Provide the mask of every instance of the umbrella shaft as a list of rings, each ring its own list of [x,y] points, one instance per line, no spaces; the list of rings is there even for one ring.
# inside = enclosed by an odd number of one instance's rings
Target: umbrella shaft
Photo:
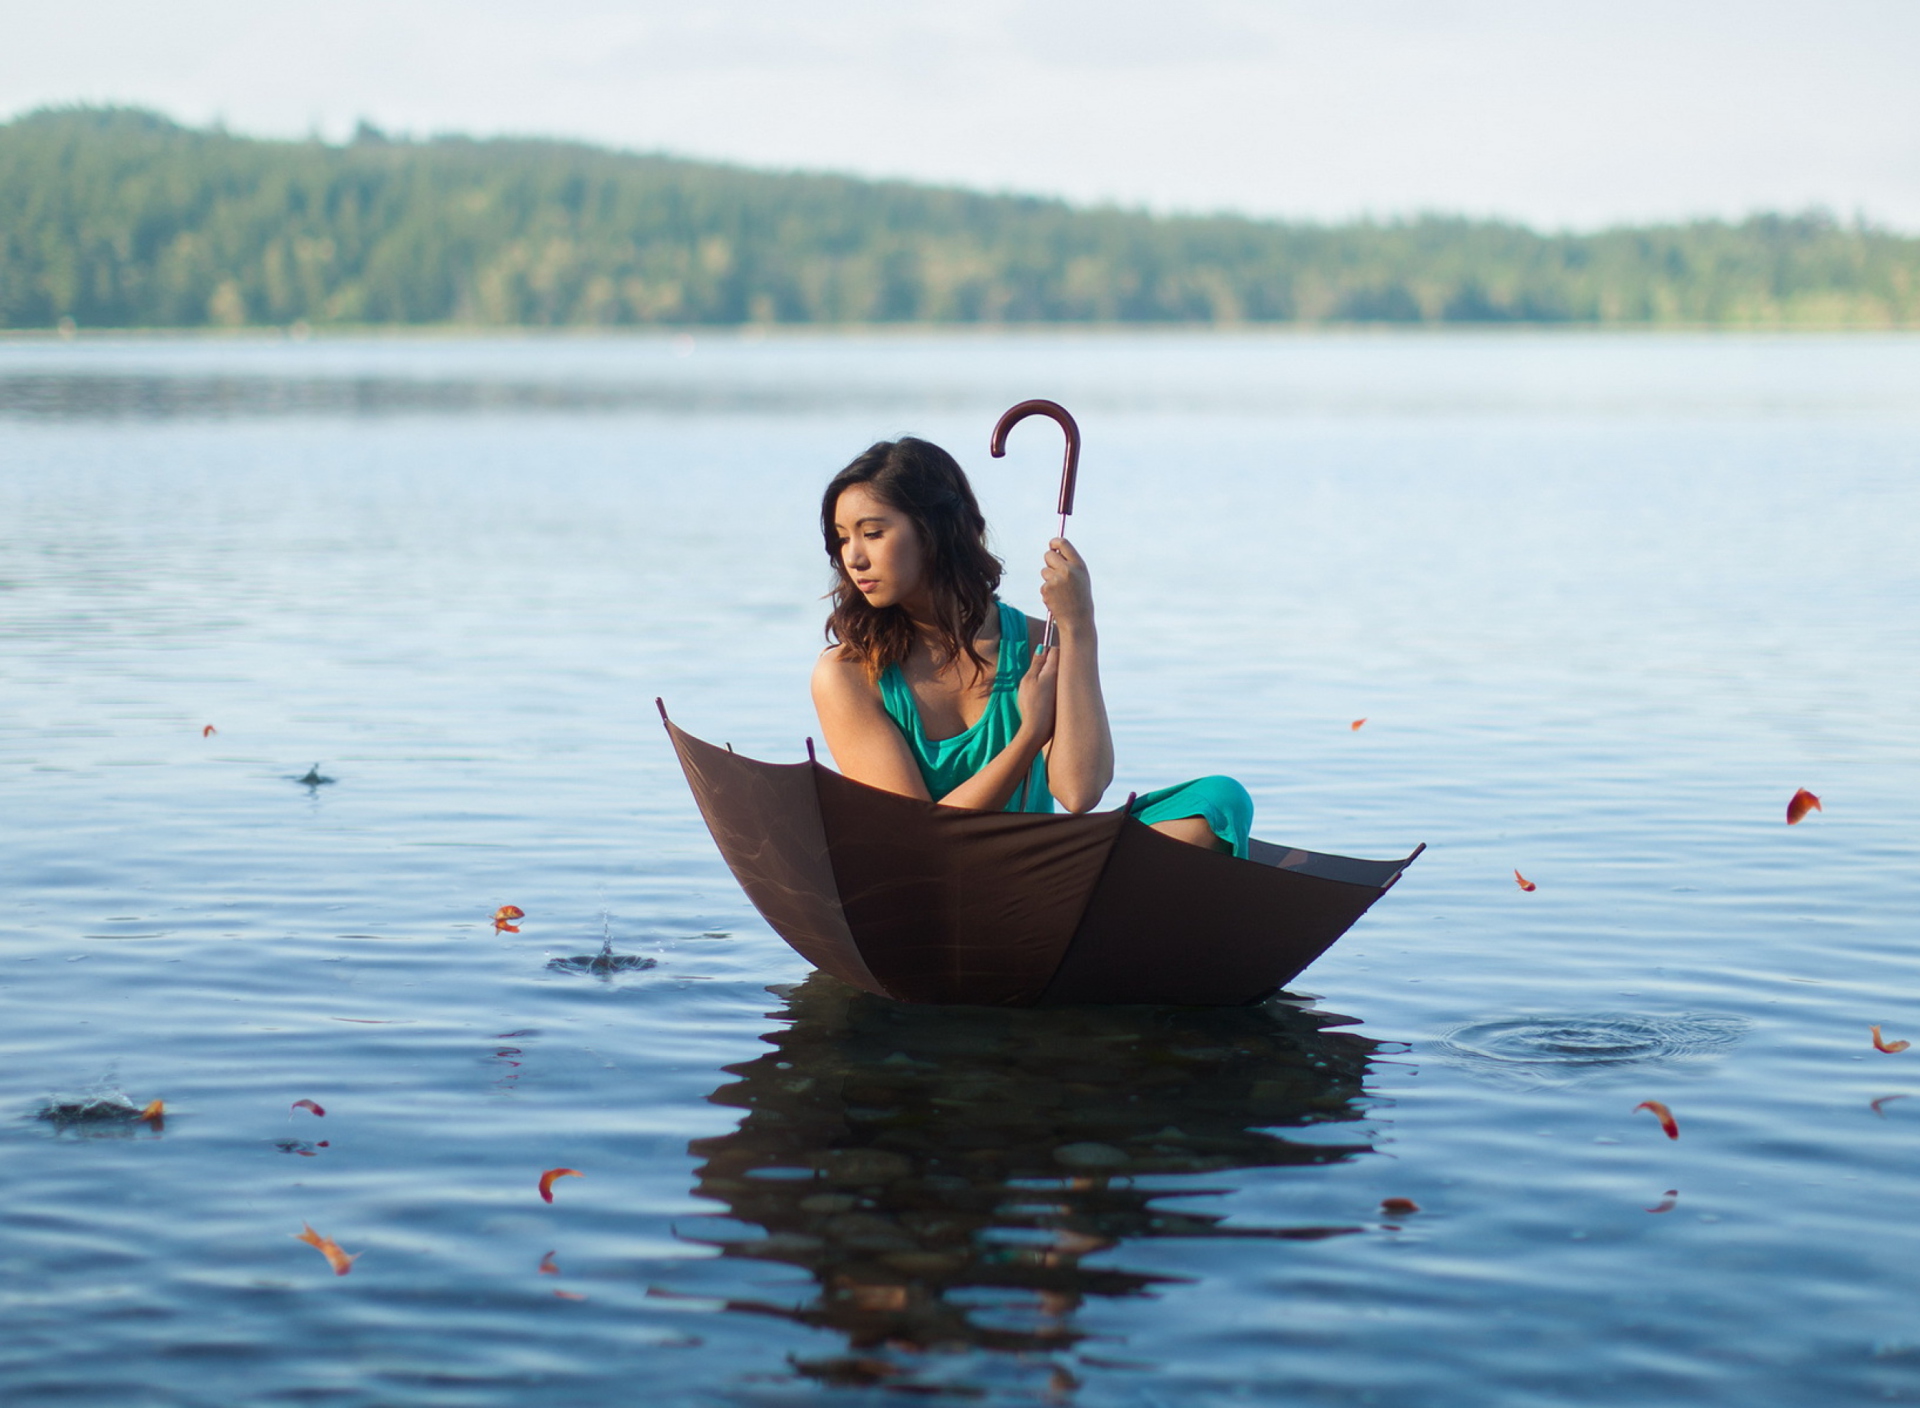
[[[1054,648],[1057,643],[1057,633],[1054,618],[1050,611],[1046,624],[1043,636],[1042,649],[1047,650]],[[1059,528],[1056,536],[1064,540],[1068,513],[1062,512],[1060,516]]]

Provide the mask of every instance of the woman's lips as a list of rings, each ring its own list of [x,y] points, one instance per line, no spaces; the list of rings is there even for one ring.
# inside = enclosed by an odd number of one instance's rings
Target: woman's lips
[[[871,594],[879,584],[877,579],[862,579],[856,578],[853,585],[864,594]]]

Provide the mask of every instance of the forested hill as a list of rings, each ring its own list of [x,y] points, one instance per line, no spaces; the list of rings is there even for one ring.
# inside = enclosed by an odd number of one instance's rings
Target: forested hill
[[[1804,215],[1546,236],[1509,224],[1442,218],[1332,226],[1076,208],[1054,201],[822,175],[773,173],[541,140],[390,141],[366,127],[348,146],[255,139],[182,127],[152,113],[122,109],[47,109],[0,126],[0,328],[48,327],[65,318],[90,327],[325,324],[568,325],[941,322],[1548,322],[1889,327],[1920,325],[1920,239]]]

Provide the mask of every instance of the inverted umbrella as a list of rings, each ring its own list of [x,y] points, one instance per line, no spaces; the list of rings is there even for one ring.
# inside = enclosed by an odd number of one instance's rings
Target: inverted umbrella
[[[677,727],[655,701],[698,806],[729,868],[767,923],[812,965],[866,991],[909,1002],[1011,1005],[1094,1003],[1241,1004],[1261,999],[1295,977],[1352,925],[1425,847],[1395,862],[1360,860],[1252,841],[1247,860],[1171,839],[1118,810],[1076,815],[974,811],[892,793],[844,777],[814,759],[786,765],[762,762],[707,743]]]
[[[1240,1004],[1260,999],[1297,975],[1355,922],[1425,847],[1398,861],[1364,861],[1251,840],[1246,860],[1176,841],[1131,818],[1126,811],[1073,815],[959,809],[872,788],[819,765],[810,739],[806,764],[772,765],[716,748],[676,727],[655,701],[703,816],[734,875],[769,925],[814,966],[869,992],[911,1002],[1013,1005],[1092,1003]],[[1074,501],[1081,438],[1074,417],[1054,401],[1022,401],[1001,416],[989,440],[992,456],[1003,456],[1008,431],[1027,416],[1045,415],[1060,424],[1067,441],[1058,502],[1061,536]]]

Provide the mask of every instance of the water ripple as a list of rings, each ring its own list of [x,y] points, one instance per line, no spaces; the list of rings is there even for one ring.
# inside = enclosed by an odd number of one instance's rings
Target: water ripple
[[[1709,1014],[1576,1013],[1480,1019],[1450,1031],[1439,1045],[1444,1055],[1480,1076],[1527,1085],[1566,1085],[1592,1078],[1615,1068],[1714,1056],[1738,1043],[1751,1025],[1741,1017]]]

